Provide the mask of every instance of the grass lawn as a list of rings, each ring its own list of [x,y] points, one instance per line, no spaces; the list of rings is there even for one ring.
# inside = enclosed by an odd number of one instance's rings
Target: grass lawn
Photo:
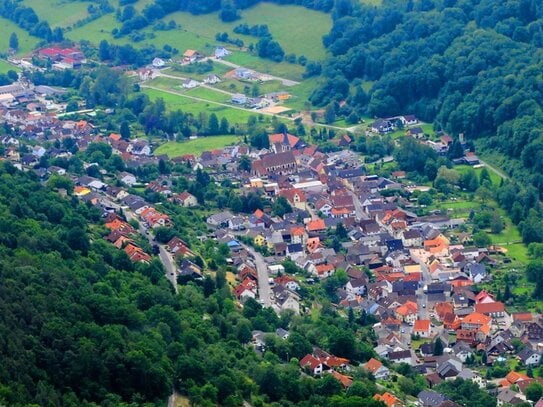
[[[309,104],[308,99],[314,89],[318,86],[319,82],[318,78],[311,78],[305,80],[299,84],[295,86],[288,88],[288,92],[293,96],[291,98],[284,102],[285,106],[301,111],[306,109],[307,105]]]
[[[18,38],[19,46],[18,54],[25,54],[31,52],[41,40],[37,37],[31,36],[24,30],[20,28],[12,22],[4,18],[0,17],[0,52],[7,51],[9,46],[9,40],[11,33],[15,32]]]
[[[66,27],[71,26],[78,21],[88,17],[87,8],[90,2],[58,0],[49,1],[39,0],[24,0],[23,4],[33,9],[41,20],[47,21],[52,28],[57,27]]]
[[[227,32],[233,38],[241,38],[246,44],[257,43],[259,38],[237,34],[232,31],[235,26],[246,23],[250,26],[257,24],[267,24],[274,39],[278,41],[287,54],[293,53],[299,56],[304,55],[311,60],[322,60],[325,56],[325,49],[322,43],[322,37],[330,31],[332,24],[331,15],[297,6],[287,5],[279,5],[268,3],[262,3],[241,12],[241,19],[230,23],[221,22],[216,13],[197,15],[181,12],[174,13],[164,17],[165,21],[173,20],[185,30],[201,37],[211,43],[215,43],[215,35],[219,32]],[[169,44],[181,50],[195,47],[188,44],[183,47],[173,41]]]
[[[192,89],[187,91],[186,94],[192,96],[197,97],[216,102],[223,103],[227,103],[231,101],[231,96],[227,94],[217,91],[212,90],[208,88],[204,88],[198,87],[199,88]]]
[[[163,98],[169,110],[179,109],[186,113],[191,113],[196,115],[201,112],[205,112],[209,114],[214,113],[218,116],[219,120],[224,117],[228,120],[231,125],[236,124],[245,124],[250,116],[258,116],[257,112],[253,113],[251,112],[205,102],[196,101],[183,96],[182,94],[176,95],[158,90],[152,89],[144,89],[143,92],[145,93],[153,100],[160,97]]]
[[[225,135],[223,136],[217,136],[201,137],[195,140],[191,140],[183,142],[168,142],[158,147],[154,153],[157,155],[166,154],[171,158],[188,154],[200,154],[205,151],[222,148],[226,146],[234,144],[239,141],[239,137],[234,135]]]
[[[213,68],[211,71],[201,74],[194,72],[189,72],[188,67],[184,66],[180,66],[180,70],[168,69],[164,70],[164,74],[183,77],[185,78],[189,77],[194,79],[201,80],[205,79],[209,74],[215,74],[222,78],[225,73],[226,73],[233,69],[223,64],[213,62],[212,66]]]
[[[11,70],[18,72],[21,70],[17,67],[3,60],[0,60],[0,73],[4,74]]]
[[[527,247],[522,243],[515,243],[504,247],[507,249],[507,256],[514,260],[524,263],[528,263],[528,254]]]
[[[225,59],[238,65],[253,69],[260,72],[299,81],[302,80],[302,75],[306,68],[296,64],[291,64],[284,62],[277,63],[270,60],[260,58],[247,52],[235,51]]]
[[[297,6],[281,6],[270,3],[261,3],[256,6],[242,12],[242,21],[250,25],[255,24],[267,24],[275,40],[277,40],[287,54],[293,53],[299,56],[304,55],[311,60],[321,60],[325,58],[325,49],[322,43],[322,37],[329,32],[332,26],[332,22],[331,15]]]
[[[484,167],[473,168],[472,166],[466,165],[455,165],[454,168],[457,171],[461,174],[462,174],[469,170],[470,168],[474,170],[478,177],[480,177],[480,175]],[[501,177],[491,170],[492,169],[487,168],[488,173],[489,171],[491,182],[492,180],[492,184],[497,186],[499,185],[501,181]]]

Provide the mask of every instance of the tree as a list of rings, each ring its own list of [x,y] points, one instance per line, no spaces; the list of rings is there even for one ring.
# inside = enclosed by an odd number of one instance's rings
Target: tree
[[[9,38],[9,47],[13,50],[17,51],[19,48],[19,42],[17,34],[14,32],[12,32]]]
[[[324,117],[326,123],[329,124],[333,123],[336,119],[336,114],[335,107],[333,103],[331,103],[327,105],[325,110]]]
[[[526,398],[531,401],[536,402],[542,397],[543,397],[543,384],[542,386],[540,382],[535,381],[534,382],[527,386],[525,392]]]
[[[120,134],[122,139],[125,140],[129,140],[131,136],[131,133],[129,124],[127,121],[123,121],[121,124],[120,129]]]
[[[487,233],[483,231],[479,231],[473,235],[473,242],[475,246],[483,248],[483,247],[487,247],[492,243],[490,238]]]
[[[434,341],[433,348],[433,355],[435,356],[439,356],[443,354],[443,352],[444,348],[443,343],[439,337]]]
[[[275,215],[281,217],[283,217],[286,213],[290,213],[292,212],[292,208],[287,199],[283,196],[279,196],[275,201],[272,208]]]
[[[238,168],[241,172],[242,171],[250,172],[251,168],[251,162],[250,158],[246,155],[242,155],[239,160],[238,164]]]
[[[219,130],[220,134],[228,134],[230,131],[229,124],[228,120],[224,117],[222,117],[220,123],[220,128]]]
[[[219,134],[220,127],[218,118],[217,117],[215,113],[211,113],[210,117],[209,118],[209,125],[208,129],[209,134],[214,135]]]

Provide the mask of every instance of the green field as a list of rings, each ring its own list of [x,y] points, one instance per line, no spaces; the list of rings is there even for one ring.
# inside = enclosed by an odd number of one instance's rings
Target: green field
[[[157,98],[163,98],[169,110],[179,109],[186,113],[197,114],[204,112],[210,114],[215,113],[220,120],[223,116],[227,119],[231,125],[238,123],[239,124],[245,124],[250,116],[258,116],[257,112],[251,112],[219,105],[213,103],[209,103],[193,100],[182,95],[177,95],[162,91],[153,89],[144,89],[143,92],[145,93],[153,100]]]
[[[222,136],[217,136],[201,137],[197,139],[183,142],[168,142],[160,146],[154,151],[155,155],[166,154],[171,158],[187,154],[196,154],[198,155],[205,151],[222,148],[226,146],[234,144],[240,140],[239,137],[232,135],[224,135]]]
[[[0,52],[4,52],[8,50],[9,44],[9,40],[11,33],[15,32],[17,35],[19,43],[19,47],[18,54],[25,54],[31,52],[36,46],[40,40],[39,38],[31,36],[24,30],[18,27],[17,25],[10,21],[1,17],[0,18]]]
[[[232,30],[236,25],[245,23],[249,25],[260,24],[268,24],[271,33],[281,45],[287,54],[292,53],[298,56],[304,55],[311,60],[321,60],[325,58],[326,51],[322,43],[322,37],[330,31],[332,23],[331,15],[296,6],[262,3],[243,11],[241,20],[230,23],[221,22],[216,13],[195,16],[184,12],[173,13],[163,18],[166,22],[173,20],[177,22],[179,28],[168,31],[153,31],[152,26],[142,31],[151,37],[134,45],[138,46],[155,45],[158,49],[168,44],[182,52],[188,49],[197,49],[205,54],[211,54],[216,43],[215,36],[218,32],[227,32],[234,38],[242,38],[246,45],[255,44],[259,38],[235,34]],[[119,25],[112,12],[81,27],[69,31],[65,36],[75,41],[86,40],[97,45],[103,38],[115,44],[129,43],[130,39],[126,37],[114,39],[110,32]],[[237,50],[227,60],[262,72],[299,80],[305,68],[297,64],[277,63]],[[64,11],[58,16],[50,16],[46,11],[36,12],[49,22],[54,21],[60,24],[68,24],[69,18]],[[81,13],[81,5],[87,4],[77,2],[68,4],[78,5],[74,12]],[[137,2],[136,7],[140,9],[145,1]],[[25,0],[31,2],[39,2],[43,0]],[[77,21],[80,17],[73,17]]]
[[[8,72],[10,70],[16,71],[17,72],[21,70],[18,67],[14,66],[3,60],[0,60],[0,74],[4,74]]]
[[[241,38],[247,46],[251,42],[255,43],[259,40],[254,37],[237,34],[232,31],[235,26],[245,23],[249,25],[262,24],[267,24],[274,39],[278,41],[287,54],[293,53],[299,56],[304,55],[311,60],[320,60],[325,58],[325,49],[322,43],[322,37],[330,31],[332,24],[331,15],[297,6],[283,5],[282,6],[270,3],[262,3],[241,12],[241,20],[229,23],[222,22],[215,13],[194,16],[188,13],[180,12],[174,13],[164,17],[165,21],[175,20],[183,29],[207,39],[211,42],[215,43],[215,35],[219,32],[228,32],[232,38]],[[172,45],[180,49],[172,40]],[[308,24],[300,24],[305,21]]]
[[[286,78],[300,81],[305,68],[296,64],[290,64],[285,62],[277,63],[270,60],[260,58],[257,56],[244,52],[239,52],[235,51],[227,57],[227,60],[238,65],[250,68],[263,73],[272,74],[272,75]]]
[[[192,96],[201,98],[215,102],[222,103],[227,103],[231,101],[231,96],[227,94],[221,92],[206,88],[200,87],[186,91],[186,94]]]
[[[57,27],[67,27],[71,26],[78,21],[88,17],[87,8],[90,2],[58,0],[24,0],[23,4],[33,9],[41,20],[47,21],[52,28]]]
[[[480,177],[480,173],[481,173],[484,167],[473,168],[472,166],[466,165],[457,165],[453,168],[457,171],[461,174],[462,174],[469,170],[470,168],[474,170],[478,177]],[[501,179],[501,177],[493,171],[491,169],[487,168],[491,180],[493,185],[497,186],[500,185]]]

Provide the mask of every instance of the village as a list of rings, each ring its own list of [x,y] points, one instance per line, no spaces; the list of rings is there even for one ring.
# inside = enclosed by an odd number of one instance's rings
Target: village
[[[304,297],[308,289],[334,278],[334,292],[329,293],[335,307],[347,316],[352,311],[374,320],[375,356],[362,366],[388,391],[375,397],[391,407],[405,404],[386,386],[391,374],[390,364],[407,364],[426,378],[429,388],[418,395],[418,406],[430,407],[457,405],[430,388],[442,382],[456,378],[471,380],[496,395],[499,404],[515,405],[527,401],[525,391],[535,380],[532,371],[540,365],[543,348],[543,322],[539,314],[528,312],[510,312],[496,294],[478,288],[492,279],[493,273],[509,260],[500,246],[475,247],[471,233],[458,231],[467,220],[440,213],[417,216],[417,203],[407,198],[414,190],[427,191],[429,187],[413,185],[400,170],[388,178],[369,173],[357,153],[349,148],[354,139],[345,133],[335,141],[340,151],[324,153],[319,147],[287,132],[269,135],[269,148],[257,149],[241,144],[204,152],[199,156],[190,153],[173,159],[153,153],[153,145],[147,138],[123,139],[120,134],[103,132],[93,124],[92,116],[75,121],[63,116],[62,106],[56,114],[49,110],[55,96],[63,91],[52,87],[17,84],[0,87],[4,107],[0,111],[6,135],[1,137],[4,158],[23,171],[33,171],[44,183],[55,177],[68,177],[74,184],[73,196],[99,209],[109,233],[104,238],[127,255],[132,262],[150,262],[158,254],[173,286],[203,279],[207,271],[184,236],[175,236],[165,243],[158,243],[153,235],[156,229],[169,227],[174,223],[158,202],[150,203],[142,195],[129,192],[135,185],[181,207],[197,210],[201,206],[195,194],[174,188],[171,175],[164,174],[149,182],[139,179],[137,169],[166,162],[186,166],[192,179],[197,171],[208,173],[217,185],[226,179],[235,184],[241,195],[253,194],[271,204],[247,214],[230,210],[218,210],[206,217],[207,233],[199,237],[228,247],[227,265],[233,276],[232,290],[241,307],[248,301],[256,301],[280,314],[287,311],[296,314],[310,313],[313,304]],[[84,169],[93,176],[74,174],[59,165],[42,165],[48,159],[66,159],[95,145],[109,145],[113,154],[122,160],[124,171],[110,171],[93,162],[83,162]],[[310,375],[332,374],[347,388],[352,382],[350,361],[316,348],[299,361],[300,369]],[[437,142],[423,139],[419,121],[411,115],[377,120],[369,125],[368,135],[392,132],[399,120],[405,128],[406,137],[417,139],[444,154],[454,141],[444,133]],[[266,333],[255,330],[252,343],[258,352],[266,352]],[[468,151],[457,163],[480,165],[478,158]],[[61,63],[79,61],[74,53],[60,59]],[[271,205],[281,201],[283,214],[273,213]],[[250,159],[250,169],[241,169],[241,160]],[[500,369],[508,370],[503,378],[491,375]],[[279,330],[276,335],[286,340],[289,330]],[[474,358],[482,359],[483,368],[475,367]],[[390,194],[399,190],[406,194]]]

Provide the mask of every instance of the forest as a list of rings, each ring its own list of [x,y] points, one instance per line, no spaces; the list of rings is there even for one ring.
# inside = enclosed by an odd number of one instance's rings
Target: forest
[[[351,314],[348,319],[340,318],[334,308],[324,302],[318,321],[309,316],[299,317],[287,312],[279,316],[252,300],[248,301],[242,311],[236,307],[222,269],[206,277],[202,283],[179,286],[180,294],[176,296],[166,279],[160,261],[134,265],[123,252],[101,238],[108,233],[96,208],[81,203],[74,197],[64,197],[55,190],[63,184],[59,179],[43,187],[34,174],[21,172],[8,163],[1,163],[0,170],[0,279],[0,404],[14,406],[35,405],[46,406],[115,406],[162,405],[174,389],[187,396],[193,404],[203,406],[241,406],[244,400],[251,400],[254,406],[277,402],[281,405],[381,407],[381,403],[371,398],[376,391],[374,380],[360,368],[352,372],[354,383],[347,392],[333,376],[317,379],[299,374],[298,360],[316,345],[356,363],[368,360],[373,354],[368,318]],[[268,349],[262,358],[249,344],[253,329],[269,332]],[[271,334],[278,327],[289,328],[291,334],[286,341]],[[406,378],[414,392],[419,389],[421,381],[417,374]]]
[[[414,114],[422,120],[435,123],[436,130],[442,129],[454,135],[462,133],[470,140],[480,139],[482,144],[495,149],[529,171],[531,184],[543,195],[543,91],[540,69],[543,58],[543,4],[534,0],[510,0],[497,2],[490,0],[385,0],[380,8],[347,1],[339,2],[334,12],[334,26],[323,42],[332,55],[322,68],[326,79],[310,98],[314,105],[338,107],[338,102],[347,99],[349,108],[343,107],[341,112],[346,116],[352,113],[381,117],[402,114]],[[362,85],[368,81],[373,84],[368,92],[364,92]]]

